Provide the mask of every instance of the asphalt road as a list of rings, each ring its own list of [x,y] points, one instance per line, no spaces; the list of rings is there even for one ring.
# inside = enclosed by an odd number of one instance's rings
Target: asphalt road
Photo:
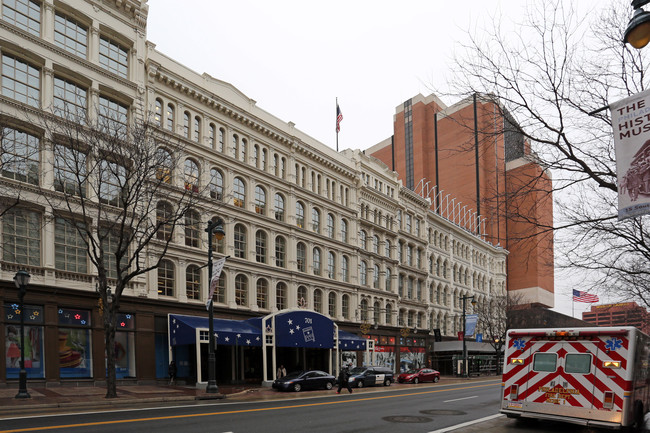
[[[497,414],[499,401],[500,380],[449,385],[421,385],[407,389],[398,387],[380,388],[375,392],[331,394],[326,396],[310,397],[308,392],[296,394],[296,398],[263,402],[233,403],[225,402],[120,411],[113,411],[8,419],[0,420],[0,432],[50,431],[81,432],[135,432],[178,433],[201,432],[266,433],[311,432],[344,433],[383,432],[400,433],[433,432]]]

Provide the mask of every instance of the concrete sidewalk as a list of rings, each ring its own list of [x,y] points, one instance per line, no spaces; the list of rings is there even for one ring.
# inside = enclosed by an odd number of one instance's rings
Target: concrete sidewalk
[[[268,387],[245,385],[240,386],[218,385],[219,394],[207,394],[204,388],[185,386],[125,385],[117,387],[118,398],[105,399],[106,387],[82,386],[30,387],[28,382],[29,399],[16,399],[17,384],[10,384],[7,388],[0,388],[0,418],[32,414],[109,409],[130,408],[143,405],[159,403],[189,402],[203,400],[242,401],[260,401],[293,398],[304,396],[335,395],[335,390],[307,391],[298,393],[292,392],[280,392]],[[497,375],[471,378],[441,377],[441,381],[433,386],[457,383],[475,383],[487,380],[497,380]],[[365,393],[387,389],[381,386],[370,388],[354,389],[355,393]],[[396,383],[391,386],[406,389],[430,384],[413,385]]]

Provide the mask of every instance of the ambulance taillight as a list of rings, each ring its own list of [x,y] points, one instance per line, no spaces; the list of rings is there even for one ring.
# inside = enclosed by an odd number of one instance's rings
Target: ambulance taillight
[[[517,384],[513,384],[510,388],[510,401],[517,401],[518,399],[518,390],[519,386]]]
[[[614,392],[612,391],[605,391],[604,395],[603,406],[606,409],[612,409],[614,405]]]

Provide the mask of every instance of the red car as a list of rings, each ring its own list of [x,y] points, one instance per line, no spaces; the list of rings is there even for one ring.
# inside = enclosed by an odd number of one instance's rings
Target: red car
[[[438,382],[441,374],[437,371],[429,368],[422,368],[420,369],[411,369],[404,373],[401,373],[398,377],[398,382],[403,383],[412,383],[416,384],[420,382]]]

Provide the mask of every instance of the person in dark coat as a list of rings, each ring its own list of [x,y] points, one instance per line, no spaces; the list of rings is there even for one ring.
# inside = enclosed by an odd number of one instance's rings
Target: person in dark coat
[[[341,389],[345,386],[349,392],[350,393],[352,393],[352,390],[348,380],[349,378],[349,372],[347,367],[342,367],[340,370],[338,377],[338,387],[337,394],[340,394]]]
[[[168,370],[168,372],[170,379],[169,385],[174,385],[177,373],[177,369],[176,364],[174,360],[172,360],[169,365]]]

